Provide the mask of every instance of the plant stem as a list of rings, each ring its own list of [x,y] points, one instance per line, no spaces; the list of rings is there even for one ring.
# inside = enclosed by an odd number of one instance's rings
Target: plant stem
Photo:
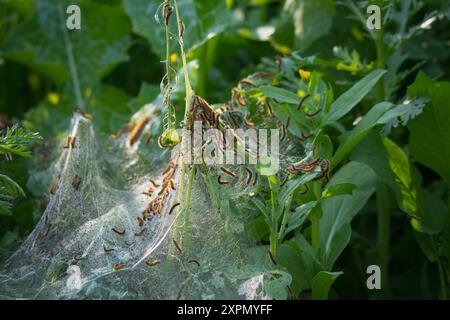
[[[390,234],[390,199],[389,190],[386,184],[382,183],[378,188],[376,193],[377,209],[378,231],[378,255],[380,263],[381,274],[381,283],[382,287],[389,296],[390,289],[388,280],[389,270],[389,264],[390,254],[389,250]],[[384,40],[384,31],[382,27],[380,30],[377,30],[376,35],[375,42],[377,54],[377,68],[384,69],[386,65],[386,52]],[[384,81],[380,81],[377,85],[376,89],[377,91],[377,99],[379,103],[385,99],[385,85]]]
[[[74,93],[77,103],[77,107],[84,111],[85,107],[81,92],[81,88],[78,75],[77,68],[73,52],[73,48],[69,36],[67,28],[65,27],[64,18],[64,10],[61,5],[58,11],[63,35],[66,52],[69,69],[71,78],[73,85]]]
[[[273,191],[273,186],[269,176],[267,178],[269,183],[271,199],[271,220],[270,233],[271,231],[270,238],[270,250],[274,258],[276,259],[277,254],[278,240],[278,222],[276,218],[276,195],[274,189]]]
[[[189,120],[189,117],[193,92],[190,81],[188,72],[186,55],[184,45],[183,37],[179,37],[181,55],[183,67],[183,71],[185,83],[186,96],[185,107],[185,116],[184,118],[185,122],[185,126],[190,124],[186,122]],[[174,0],[174,4],[176,15],[178,31],[180,35],[180,24],[182,23],[179,12],[178,6],[176,0]]]
[[[165,101],[167,105],[167,112],[169,112],[169,120],[170,118],[170,109],[171,107],[170,102],[171,92],[170,88],[171,84],[170,55],[170,35],[169,24],[165,25],[166,46],[166,58],[165,62],[166,76],[166,81],[165,90],[170,90],[167,93],[167,98],[165,95],[164,99],[168,99]]]
[[[382,69],[386,68],[386,56],[384,38],[384,31],[382,27],[381,29],[377,31],[376,36],[375,45],[376,43],[377,57],[377,68]],[[385,99],[385,85],[384,81],[379,81],[377,85],[377,97],[379,103]]]
[[[381,284],[385,292],[389,293],[389,285],[388,281],[389,267],[389,255],[390,221],[390,200],[388,187],[384,184],[381,184],[378,188],[376,194],[377,207],[378,227],[378,254],[381,272]]]
[[[433,235],[430,235],[431,241],[433,247],[433,251],[435,252],[436,257],[436,261],[438,268],[439,277],[440,285],[440,291],[441,291],[440,295],[440,299],[447,300],[447,287],[445,273],[443,268],[442,265],[437,246],[435,239]]]
[[[195,165],[192,165],[189,175],[188,182],[186,198],[185,212],[184,217],[184,226],[183,241],[186,247],[187,246],[189,245],[189,236],[190,208],[191,198],[192,186],[195,175]]]
[[[193,94],[188,72],[186,54],[185,52],[183,38],[179,37],[180,50],[183,68],[183,72],[184,78],[186,95],[185,102],[185,113],[184,120],[185,126],[189,127],[189,117],[192,98]],[[183,162],[181,170],[181,178],[179,190],[179,201],[185,210],[184,201],[184,192],[186,176],[186,164]],[[174,0],[174,5],[176,16],[178,31],[180,35],[180,28],[181,20],[178,7],[176,0]],[[191,137],[186,133],[182,136],[182,144]],[[182,153],[184,152],[184,148],[182,147]]]

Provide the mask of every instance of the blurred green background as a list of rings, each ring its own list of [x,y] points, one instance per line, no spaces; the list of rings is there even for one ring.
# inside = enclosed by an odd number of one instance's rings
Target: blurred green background
[[[158,93],[162,76],[165,45],[164,30],[154,16],[162,1],[150,0],[81,0],[77,1],[27,0],[0,0],[0,129],[18,122],[31,131],[38,131],[44,138],[32,159],[14,157],[13,161],[0,160],[0,172],[8,175],[25,190],[26,197],[15,201],[12,215],[0,215],[0,256],[3,260],[33,228],[45,207],[43,198],[49,187],[48,183],[40,188],[28,180],[31,172],[45,168],[58,155],[54,147],[61,141],[67,129],[72,111],[81,104],[87,112],[93,114],[97,130],[106,137],[119,130],[144,103],[151,101]],[[380,63],[376,44],[365,24],[367,5],[376,4],[382,8],[383,41],[386,49],[381,67],[388,69],[383,99],[398,103],[405,98],[407,87],[413,82],[419,70],[436,80],[450,80],[450,2],[445,0],[361,1],[302,0],[179,0],[186,27],[185,41],[195,92],[213,104],[230,100],[230,91],[240,79],[257,70],[260,62],[296,52],[309,61],[308,69],[319,70],[324,79],[333,84],[335,96],[346,90],[357,80]],[[409,222],[398,208],[393,208],[391,235],[391,279],[392,296],[398,298],[437,298],[439,289],[436,267],[421,251]],[[365,287],[365,271],[361,268],[374,260],[374,245],[376,233],[375,199],[371,199],[364,210],[365,214],[357,217],[353,223],[354,230],[351,244],[338,261],[339,268],[347,272],[336,281],[335,296],[342,298],[377,298],[377,293],[368,292]],[[445,196],[449,190],[438,174],[423,165],[416,163],[424,178],[423,185]],[[64,26],[67,15],[65,9],[70,4],[77,4],[81,7],[82,30],[67,30]],[[407,150],[408,131],[397,127],[390,136]],[[181,63],[174,38],[171,60],[176,65]],[[361,105],[360,112],[369,106],[369,102]]]

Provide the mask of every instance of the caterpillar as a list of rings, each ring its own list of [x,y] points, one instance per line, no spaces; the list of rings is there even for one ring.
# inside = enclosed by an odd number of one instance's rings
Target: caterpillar
[[[120,235],[124,235],[126,231],[125,230],[125,229],[114,227],[113,226],[112,231],[113,231],[118,234]]]

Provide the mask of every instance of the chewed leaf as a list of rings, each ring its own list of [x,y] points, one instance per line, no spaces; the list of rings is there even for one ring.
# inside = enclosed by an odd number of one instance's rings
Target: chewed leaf
[[[383,131],[383,135],[388,135],[392,130],[400,125],[405,126],[413,119],[422,113],[424,107],[429,101],[429,99],[425,97],[421,97],[411,100],[413,101],[408,101],[401,105],[397,106],[388,112],[379,119],[378,123],[385,124]]]

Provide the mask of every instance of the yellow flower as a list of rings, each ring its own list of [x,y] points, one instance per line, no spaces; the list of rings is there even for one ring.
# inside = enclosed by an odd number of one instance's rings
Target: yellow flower
[[[303,98],[304,97],[306,96],[306,92],[303,90],[298,90],[297,93],[298,96]]]
[[[53,105],[57,105],[59,102],[60,98],[58,94],[54,92],[50,92],[47,94],[47,98],[49,102]]]
[[[174,53],[170,55],[170,62],[172,63],[176,63],[178,61],[178,57],[176,53]]]
[[[311,74],[312,73],[302,69],[299,69],[299,74],[302,79],[307,80],[310,78]]]
[[[90,87],[86,87],[84,91],[84,94],[86,98],[90,98],[93,92],[92,93],[92,88]]]

